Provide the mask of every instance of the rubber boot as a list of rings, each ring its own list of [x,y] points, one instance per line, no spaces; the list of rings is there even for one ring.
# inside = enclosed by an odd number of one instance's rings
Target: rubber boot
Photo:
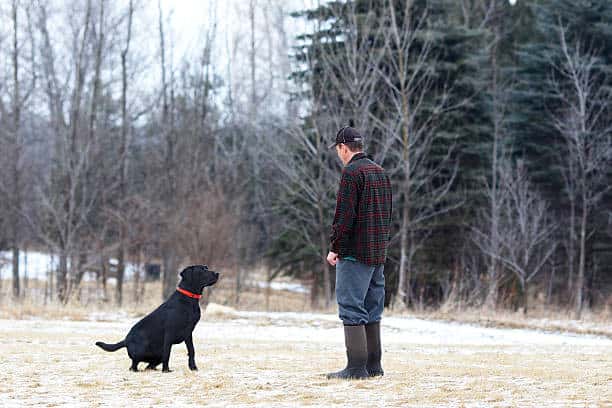
[[[367,357],[367,345],[365,329],[363,325],[353,326],[345,326],[344,327],[345,342],[347,358],[347,365],[345,369],[337,372],[327,374],[327,379],[363,379],[368,377],[368,373],[366,369]]]
[[[384,374],[381,364],[382,351],[380,337],[380,322],[375,322],[366,325],[365,328],[367,343],[367,349],[368,355],[366,368],[370,377],[383,376]]]

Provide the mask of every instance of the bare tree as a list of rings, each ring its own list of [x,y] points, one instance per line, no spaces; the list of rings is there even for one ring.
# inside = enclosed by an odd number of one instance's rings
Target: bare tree
[[[161,122],[163,139],[165,143],[165,149],[164,166],[165,172],[164,183],[164,197],[168,200],[167,207],[173,209],[176,195],[176,172],[174,167],[176,140],[176,135],[174,123],[174,85],[172,69],[170,69],[170,85],[168,82],[166,56],[166,36],[164,26],[164,19],[160,0],[158,2],[159,17],[158,22],[160,46],[160,61],[162,85],[161,93],[162,97],[162,113]],[[168,224],[168,219],[166,216],[159,226],[165,226],[163,233],[162,243],[163,253],[163,274],[162,297],[166,298],[172,293],[177,282],[179,260],[172,242],[172,225]]]
[[[5,224],[12,255],[12,274],[13,296],[16,300],[21,294],[20,281],[20,250],[24,242],[24,230],[23,217],[25,193],[25,185],[28,178],[24,171],[26,160],[26,136],[27,128],[24,124],[24,114],[29,113],[32,96],[36,86],[35,59],[34,54],[35,40],[32,32],[31,13],[32,3],[13,0],[10,5],[10,15],[11,29],[7,36],[10,41],[10,45],[7,49],[10,53],[5,60],[10,63],[10,79],[5,80],[7,101],[9,105],[8,110],[0,101],[0,121],[4,130],[0,133],[0,157],[4,166],[0,180],[0,192],[4,198],[6,214]],[[0,100],[5,95],[0,93]]]
[[[456,207],[460,203],[444,203],[445,199],[456,176],[457,166],[451,162],[452,146],[434,166],[426,165],[433,144],[436,139],[436,126],[442,114],[452,108],[450,98],[453,84],[448,84],[436,89],[433,68],[435,61],[431,37],[418,35],[426,29],[428,9],[415,13],[412,2],[406,2],[399,20],[393,0],[386,3],[387,17],[386,66],[384,71],[379,69],[379,73],[386,86],[388,99],[394,111],[383,120],[373,118],[383,132],[384,140],[380,154],[383,161],[388,160],[392,165],[387,170],[397,182],[398,195],[394,199],[400,204],[393,207],[398,209],[400,221],[399,235],[400,245],[398,301],[408,304],[411,300],[411,283],[414,258],[431,232],[425,226],[427,221]],[[439,182],[434,186],[434,179]]]
[[[125,202],[128,194],[127,187],[127,183],[128,133],[131,121],[129,117],[128,108],[128,66],[127,68],[129,48],[132,36],[132,23],[134,11],[134,7],[133,0],[130,0],[128,4],[125,43],[120,55],[121,59],[121,135],[119,145],[119,152],[118,185],[119,203]],[[117,278],[116,297],[118,305],[121,305],[123,300],[123,285],[125,270],[126,244],[127,227],[125,222],[119,222],[119,246],[117,254]],[[119,208],[125,208],[120,203]]]
[[[311,284],[310,297],[311,307],[317,307],[319,303],[319,287],[323,285],[323,301],[325,306],[330,305],[332,297],[329,266],[326,261],[326,256],[329,249],[329,225],[328,216],[331,212],[330,204],[337,176],[329,161],[331,157],[325,147],[328,140],[324,137],[335,133],[335,127],[330,115],[325,114],[322,105],[323,96],[315,91],[317,79],[311,76],[316,64],[323,62],[315,60],[308,50],[321,47],[320,42],[315,36],[310,44],[305,44],[303,49],[304,63],[308,67],[304,85],[308,96],[309,104],[306,108],[311,119],[305,124],[298,123],[275,129],[281,137],[267,139],[265,153],[280,176],[276,185],[279,192],[275,199],[274,208],[277,214],[288,210],[292,215],[286,218],[291,225],[283,225],[283,230],[297,238],[293,241],[301,246],[289,250],[296,253],[279,255],[280,265],[275,272],[268,271],[268,286],[275,275],[288,266],[298,264],[304,265],[305,258],[311,257],[317,260],[312,263],[308,262],[309,271],[301,271],[307,273]],[[317,21],[317,32],[321,22]]]
[[[556,242],[553,236],[556,227],[550,220],[546,203],[534,192],[527,178],[524,166],[520,162],[514,167],[506,165],[506,171],[500,173],[501,179],[500,194],[504,196],[503,205],[500,212],[500,221],[499,230],[501,239],[499,247],[485,244],[488,238],[485,234],[480,233],[480,247],[488,255],[499,261],[502,266],[510,270],[518,280],[521,287],[523,303],[523,312],[527,315],[528,308],[529,284],[542,270],[556,249]]]
[[[486,245],[488,253],[500,254],[501,250],[501,238],[500,223],[501,211],[505,200],[500,190],[500,176],[506,169],[507,160],[504,143],[506,132],[506,120],[510,85],[502,72],[502,65],[500,61],[501,51],[500,45],[504,34],[502,30],[504,22],[503,4],[504,0],[461,0],[461,6],[466,27],[482,29],[487,28],[490,33],[490,39],[485,37],[487,41],[485,51],[487,55],[490,67],[487,71],[486,84],[485,88],[491,97],[491,121],[490,166],[489,174],[484,180],[483,185],[488,205],[484,215],[480,220],[486,219],[488,223],[488,232],[484,241],[478,240],[478,246]],[[494,309],[497,305],[500,281],[503,280],[503,268],[499,265],[499,261],[493,256],[487,256],[486,261],[487,275],[485,302],[486,307]]]
[[[12,188],[10,192],[5,193],[11,208],[8,214],[9,226],[11,233],[13,283],[13,297],[18,298],[20,293],[19,274],[19,249],[20,245],[19,222],[19,212],[21,192],[19,164],[19,158],[21,154],[20,126],[22,103],[20,94],[19,49],[18,36],[19,32],[18,21],[18,2],[13,0],[11,7],[11,14],[13,26],[12,39],[12,66],[13,70],[11,99],[12,117],[11,135],[6,146],[11,153],[5,158],[11,162],[9,170],[12,178],[11,183]]]
[[[249,54],[250,76],[250,93],[249,116],[250,124],[255,121],[258,98],[256,88],[256,45],[255,34],[256,30],[255,21],[255,12],[257,5],[257,0],[249,0],[249,26],[250,30],[249,45]]]
[[[306,55],[309,70],[321,73],[319,78],[310,78],[308,86],[312,100],[311,111],[312,119],[308,125],[312,127],[312,134],[299,127],[292,127],[290,131],[292,139],[304,156],[305,162],[300,164],[305,166],[302,174],[294,169],[283,169],[282,174],[289,175],[294,182],[298,182],[308,188],[307,200],[315,211],[315,219],[316,242],[320,252],[325,306],[329,306],[332,299],[330,275],[326,257],[329,247],[329,205],[327,200],[336,187],[330,180],[337,180],[338,174],[336,166],[330,164],[335,158],[326,151],[326,146],[338,129],[354,121],[354,125],[367,134],[373,134],[371,115],[372,107],[380,96],[376,86],[381,83],[376,71],[385,52],[384,48],[372,48],[373,39],[383,40],[381,18],[373,12],[368,12],[363,20],[354,2],[329,7],[330,11],[339,25],[339,34],[328,43],[313,37],[312,49],[317,51],[311,55]],[[316,301],[319,280],[313,275],[312,302]],[[304,229],[302,239],[309,241],[314,238]],[[291,187],[286,190],[291,198],[294,192]],[[315,167],[308,171],[304,171],[311,166]]]
[[[311,306],[316,307],[319,301],[319,285],[323,286],[323,299],[325,307],[330,306],[332,298],[329,266],[326,261],[326,256],[329,250],[329,223],[328,216],[331,212],[330,199],[336,186],[337,175],[329,161],[333,158],[326,149],[329,139],[324,135],[334,135],[343,117],[324,111],[323,105],[327,95],[316,90],[318,81],[327,82],[327,76],[322,80],[311,75],[317,65],[325,74],[337,64],[330,55],[319,60],[306,50],[304,57],[310,73],[305,84],[311,103],[308,107],[311,119],[307,125],[312,130],[305,130],[302,124],[293,125],[279,130],[285,137],[281,140],[268,142],[275,167],[281,176],[280,184],[281,194],[278,198],[278,205],[290,209],[293,216],[289,218],[293,223],[284,227],[284,231],[290,231],[299,237],[298,242],[306,243],[306,248],[317,254],[320,271],[315,268],[311,272]],[[305,49],[322,49],[323,44],[314,36],[311,44],[306,44]],[[287,262],[297,262],[301,259],[294,259]],[[320,22],[316,22],[320,30]]]
[[[8,229],[9,207],[7,203],[8,199],[5,189],[0,189],[0,227],[2,231],[6,231]],[[4,143],[6,136],[6,129],[8,126],[6,124],[8,117],[7,109],[5,105],[2,97],[0,97],[0,146]],[[3,95],[5,91],[6,82],[5,78],[0,71],[0,95]],[[4,50],[4,42],[7,35],[4,30],[0,29],[0,50]],[[4,174],[6,173],[4,160],[0,160],[0,174]],[[2,278],[1,274],[2,268],[0,268],[0,293],[2,293]],[[0,241],[6,241],[6,234],[0,234]],[[0,7],[0,16],[4,16],[4,9]],[[0,152],[4,152],[5,148],[0,148]],[[3,259],[1,264],[4,264],[5,260]]]
[[[216,130],[218,117],[211,104],[211,95],[214,91],[215,77],[212,61],[217,25],[213,12],[208,28],[202,35],[196,60],[182,59],[176,69],[173,56],[174,46],[171,30],[167,30],[167,20],[159,3],[159,26],[161,85],[160,93],[161,105],[157,138],[162,148],[152,154],[156,157],[155,180],[150,181],[157,186],[150,200],[159,204],[156,220],[163,265],[163,281],[162,296],[166,299],[174,290],[177,282],[178,270],[183,262],[218,263],[212,267],[231,263],[223,259],[234,259],[233,251],[227,251],[226,246],[235,241],[228,236],[234,237],[234,220],[223,217],[212,209],[225,210],[235,215],[234,206],[238,200],[229,201],[227,193],[238,187],[228,182],[229,169],[237,167],[223,156],[224,144],[218,140]],[[208,204],[215,218],[209,219],[205,208]],[[187,243],[187,236],[195,241]],[[236,162],[240,163],[242,158],[236,158]]]
[[[484,28],[496,20],[501,2],[506,0],[460,0],[459,2],[463,18],[463,23],[466,27],[479,28]]]
[[[18,25],[18,4],[17,0],[13,0],[12,5],[13,37],[13,83],[12,104],[13,128],[12,126],[13,138],[13,150],[11,155],[13,164],[12,169],[12,179],[13,190],[9,196],[13,202],[13,210],[11,215],[12,243],[13,256],[12,260],[13,274],[13,297],[18,298],[20,293],[19,270],[19,250],[20,244],[19,229],[19,211],[21,204],[21,193],[19,161],[21,154],[20,126],[22,103],[20,93],[19,62]]]
[[[64,71],[57,61],[58,55],[63,56],[48,28],[49,18],[46,5],[38,4],[38,26],[42,39],[40,50],[43,67],[43,76],[54,144],[55,165],[49,178],[42,181],[39,191],[41,209],[38,215],[41,219],[29,223],[37,230],[40,237],[50,248],[59,253],[59,265],[56,284],[58,297],[61,302],[67,301],[69,293],[68,281],[69,259],[74,256],[70,269],[76,269],[76,256],[81,245],[80,241],[87,226],[89,217],[98,197],[100,190],[88,182],[88,173],[93,169],[91,160],[94,144],[90,138],[84,136],[89,132],[84,132],[85,114],[83,107],[85,103],[85,89],[90,68],[89,48],[92,32],[92,4],[89,0],[81,14],[82,22],[72,15],[68,21],[72,22],[71,41],[73,48],[68,50],[68,56],[73,64],[70,70]],[[50,222],[42,222],[43,218]]]
[[[600,70],[597,52],[579,39],[572,44],[568,44],[566,29],[559,21],[557,28],[559,36],[559,44],[562,54],[562,60],[558,62],[551,60],[552,73],[549,79],[549,83],[561,108],[551,113],[553,125],[566,142],[566,155],[563,160],[563,173],[566,189],[571,207],[571,214],[569,226],[569,243],[570,261],[573,260],[576,223],[578,228],[578,266],[575,287],[575,304],[574,311],[576,318],[580,318],[583,306],[583,298],[587,252],[586,243],[595,231],[589,229],[589,220],[596,206],[611,187],[605,183],[606,170],[612,161],[612,124],[609,120],[608,105],[612,95],[608,87],[603,86],[606,75]],[[575,211],[579,212],[577,224],[574,220]]]
[[[349,2],[338,7],[331,7],[330,11],[336,23],[338,34],[332,38],[330,42],[320,44],[322,52],[312,58],[317,58],[317,69],[321,71],[323,88],[319,90],[321,102],[327,112],[316,112],[320,115],[324,114],[326,120],[330,120],[338,128],[347,125],[349,120],[353,120],[357,128],[368,134],[374,134],[380,117],[373,117],[374,108],[383,95],[380,89],[382,81],[377,72],[384,57],[388,56],[385,41],[390,39],[384,36],[385,16],[376,14],[372,9],[363,16],[358,8],[357,2]]]
[[[333,210],[330,206],[332,194],[337,187],[337,170],[330,166],[329,160],[332,159],[326,149],[326,141],[321,135],[330,133],[321,130],[322,124],[318,121],[310,133],[300,126],[295,126],[279,129],[284,138],[275,143],[271,143],[267,152],[274,161],[279,176],[275,182],[281,190],[276,202],[276,212],[288,211],[292,214],[285,219],[291,224],[283,226],[283,230],[295,235],[295,242],[303,243],[304,247],[295,249],[294,259],[288,260],[288,264],[301,261],[298,252],[304,252],[316,256],[322,269],[311,270],[311,305],[316,308],[318,301],[319,284],[323,283],[324,295],[324,305],[329,306],[331,299],[329,268],[324,258],[329,250],[329,223],[327,215]]]

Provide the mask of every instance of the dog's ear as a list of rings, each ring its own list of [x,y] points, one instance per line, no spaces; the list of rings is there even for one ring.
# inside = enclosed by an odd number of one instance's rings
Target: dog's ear
[[[183,278],[185,278],[185,272],[186,272],[191,269],[193,268],[193,266],[189,266],[185,268],[180,272],[179,276],[180,275]]]

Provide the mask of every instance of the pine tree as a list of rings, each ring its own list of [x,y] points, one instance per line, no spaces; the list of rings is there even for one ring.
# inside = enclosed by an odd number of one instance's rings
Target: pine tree
[[[411,302],[412,286],[436,287],[439,273],[447,271],[453,261],[446,239],[449,231],[461,224],[461,220],[440,217],[457,206],[461,194],[447,194],[457,174],[459,155],[469,156],[469,151],[460,152],[455,146],[468,146],[472,139],[481,137],[480,121],[482,101],[477,99],[477,89],[468,77],[476,71],[479,61],[474,56],[480,45],[480,31],[458,26],[455,19],[456,6],[449,0],[407,2],[403,1],[377,2],[373,1],[331,2],[315,10],[309,10],[299,14],[317,22],[318,30],[311,34],[302,36],[309,44],[298,52],[298,60],[308,67],[293,74],[297,81],[310,80],[312,95],[319,102],[309,114],[312,121],[320,121],[325,117],[332,123],[339,118],[346,123],[351,116],[365,126],[368,151],[390,171],[396,189],[394,217],[399,225],[398,238],[392,240],[387,273],[388,288],[393,294],[399,285],[396,264],[407,265],[407,278],[403,278],[404,302]],[[354,35],[359,39],[363,57],[384,54],[380,60],[370,59],[373,71],[368,75],[381,77],[373,83],[378,89],[373,103],[360,103],[360,93],[347,91],[334,82],[343,66],[343,59]],[[396,105],[402,97],[398,93],[406,93],[406,111]],[[404,90],[401,78],[417,78]],[[389,32],[390,18],[395,18],[396,33]],[[466,124],[463,118],[470,114],[474,119]],[[407,62],[404,68],[398,67],[404,57]],[[428,273],[411,274],[412,269]],[[422,267],[411,266],[413,262],[421,263]],[[466,159],[466,171],[470,168],[470,161]],[[409,248],[409,253],[402,252],[402,248]],[[400,77],[398,69],[405,69]]]
[[[609,127],[612,123],[611,111],[604,105],[609,102],[610,94],[607,90],[612,84],[612,12],[609,2],[604,0],[587,1],[549,0],[529,3],[536,22],[537,32],[532,40],[520,47],[517,56],[518,74],[521,79],[520,86],[514,96],[513,130],[518,150],[526,157],[530,173],[549,201],[555,205],[553,209],[558,216],[567,220],[559,238],[564,242],[565,259],[560,265],[566,265],[567,289],[574,296],[576,315],[580,315],[583,303],[583,287],[593,275],[594,249],[602,238],[598,226],[602,220],[602,206],[610,202],[609,196],[596,197],[610,182],[609,167],[607,177],[599,173],[606,170],[605,166],[587,171],[581,158],[582,154],[594,163],[593,153],[609,148]],[[580,98],[580,93],[587,97],[576,104],[583,107],[584,112],[571,108],[573,98]],[[582,147],[567,142],[570,132],[582,143]],[[588,77],[582,85],[572,79],[572,75]],[[578,121],[588,125],[579,130]],[[597,111],[602,111],[596,118],[593,113]]]

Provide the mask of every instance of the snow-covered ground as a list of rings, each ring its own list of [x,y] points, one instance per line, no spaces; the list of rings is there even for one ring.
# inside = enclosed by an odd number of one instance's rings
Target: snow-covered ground
[[[385,317],[382,322],[382,328],[386,344],[451,346],[458,345],[481,346],[515,346],[523,348],[528,346],[609,347],[612,353],[612,339],[602,336],[567,333],[555,333],[524,329],[490,328],[475,325],[450,322],[433,321],[410,317]],[[311,341],[320,342],[341,343],[343,339],[338,336],[339,320],[335,314],[287,312],[264,312],[240,311],[211,304],[209,313],[204,313],[202,320],[196,328],[196,332],[213,332],[220,338],[244,338],[245,335],[265,341],[276,341],[299,342],[316,332],[316,337]],[[125,312],[107,312],[101,311],[90,314],[89,322],[81,323],[93,327],[102,327],[97,322],[112,323],[119,327],[130,328],[138,319],[131,317]],[[53,330],[64,330],[64,327],[79,323],[64,320],[60,322],[32,319],[34,327],[49,324],[54,326]],[[27,326],[29,321],[17,321],[5,320],[6,325],[13,322]],[[217,313],[219,307],[223,312]],[[527,347],[524,352],[530,352]],[[222,313],[222,318],[217,317]]]
[[[489,328],[472,325],[457,323],[434,321],[408,317],[385,317],[382,322],[386,343],[409,344],[455,345],[504,345],[513,346],[540,345],[591,346],[608,346],[612,351],[612,340],[605,337],[573,334],[569,333],[550,333],[541,331],[517,329]],[[237,311],[233,312],[240,322],[260,319],[268,321],[272,326],[281,327],[305,325],[308,331],[310,326],[320,327],[317,338],[323,341],[332,341],[337,338],[336,328],[324,330],[321,326],[326,327],[340,325],[337,315],[327,314],[299,313],[278,313]],[[270,341],[276,338],[290,341],[299,341],[304,333],[298,333],[295,329],[276,332],[270,336]],[[325,338],[326,333],[331,335]]]
[[[309,289],[298,283],[273,281],[270,284],[270,288],[273,290],[294,292],[297,293],[309,293]],[[268,286],[268,282],[262,281],[252,281],[247,284],[254,287],[265,288]]]
[[[19,261],[20,267],[20,275],[22,278],[26,275],[28,279],[35,279],[43,281],[47,280],[50,273],[56,270],[59,264],[58,257],[46,253],[35,251],[25,251],[20,253]],[[12,276],[12,252],[8,251],[0,251],[0,277],[5,279]],[[131,279],[138,267],[137,265],[130,263],[126,263],[126,269],[125,273],[126,279]],[[95,276],[86,273],[82,280],[95,280]],[[117,259],[110,259],[110,262],[116,264]]]
[[[530,330],[496,329],[402,317],[389,317],[382,320],[385,377],[359,382],[326,381],[324,373],[341,368],[345,361],[341,324],[333,314],[242,312],[211,305],[194,331],[197,364],[201,370],[195,373],[188,371],[185,345],[174,345],[171,361],[172,373],[150,372],[131,373],[125,350],[107,354],[93,345],[96,340],[119,341],[138,319],[122,314],[105,313],[106,322],[96,321],[101,315],[94,315],[90,321],[0,320],[0,405],[4,407],[39,406],[211,406],[220,407],[283,406],[367,407],[376,406],[418,407],[459,406],[473,407],[490,406],[602,406],[611,401],[612,340],[595,336],[547,333]]]
[[[20,272],[21,276],[26,276],[30,279],[38,279],[43,280],[47,279],[48,271],[54,270],[58,264],[58,259],[44,253],[33,251],[20,252]],[[0,276],[3,278],[7,278],[11,276],[12,266],[12,252],[8,251],[0,251]]]

